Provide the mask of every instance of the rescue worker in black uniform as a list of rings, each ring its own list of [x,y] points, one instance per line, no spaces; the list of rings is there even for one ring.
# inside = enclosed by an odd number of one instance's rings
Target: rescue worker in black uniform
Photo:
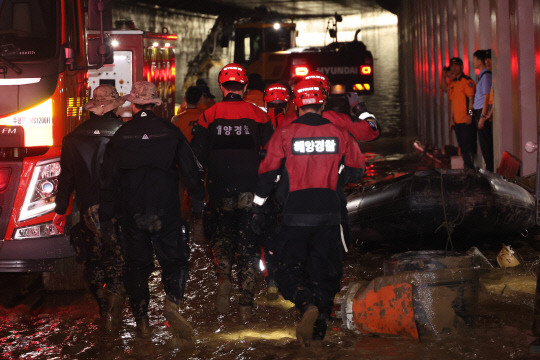
[[[296,329],[296,336],[302,346],[309,346],[313,340],[323,340],[326,330],[326,320],[331,312],[334,296],[340,289],[344,251],[344,240],[342,236],[339,186],[345,181],[359,181],[365,172],[365,160],[355,140],[344,130],[321,116],[327,95],[320,84],[313,80],[302,80],[294,88],[294,104],[298,107],[299,117],[289,125],[280,127],[268,142],[266,155],[259,168],[259,177],[254,199],[253,229],[257,230],[266,200],[272,193],[274,185],[278,181],[277,195],[282,206],[279,218],[279,227],[275,236],[272,250],[279,261],[276,276],[279,289],[284,298],[292,301],[301,312],[302,318]]]
[[[132,311],[136,321],[138,337],[150,337],[148,313],[149,297],[148,279],[154,268],[154,252],[162,268],[162,281],[165,293],[164,313],[175,339],[184,342],[192,340],[192,327],[179,312],[189,271],[189,255],[188,234],[185,221],[181,217],[181,208],[178,191],[179,173],[183,176],[192,200],[192,209],[194,216],[201,216],[204,204],[204,187],[202,177],[202,169],[181,131],[169,121],[156,116],[151,109],[163,103],[157,94],[155,84],[144,81],[134,83],[131,93],[125,99],[131,102],[133,118],[118,130],[107,147],[103,167],[102,205],[100,209],[100,217],[106,218],[117,216],[122,224],[126,265],[125,285]]]
[[[117,130],[124,124],[114,111],[125,102],[112,85],[100,85],[93,91],[93,99],[85,105],[85,109],[90,111],[90,118],[64,137],[61,155],[61,173],[58,179],[58,193],[56,199],[55,215],[53,223],[62,233],[65,223],[65,214],[68,208],[71,194],[75,191],[75,198],[80,214],[80,221],[71,230],[71,240],[75,250],[77,260],[84,265],[84,275],[89,284],[89,289],[98,302],[99,310],[107,331],[113,331],[119,326],[124,297],[122,274],[123,270],[123,261],[118,234],[114,229],[117,225],[111,220],[105,222],[98,217],[100,185],[100,173],[105,147]]]
[[[231,280],[231,268],[236,256],[240,292],[239,303],[239,313],[242,320],[248,320],[253,312],[253,302],[260,255],[258,239],[251,229],[251,207],[257,179],[257,172],[261,157],[261,151],[273,132],[273,127],[267,114],[256,106],[242,99],[248,80],[245,69],[233,63],[225,66],[220,72],[218,80],[225,99],[208,109],[203,113],[193,131],[192,146],[198,158],[207,169],[207,186],[209,197],[208,207],[211,207],[217,222],[215,230],[210,240],[213,248],[219,283],[215,305],[218,313],[228,312],[232,285]]]

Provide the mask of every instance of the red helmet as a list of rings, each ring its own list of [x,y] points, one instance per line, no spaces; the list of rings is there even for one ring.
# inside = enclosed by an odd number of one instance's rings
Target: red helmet
[[[330,92],[330,84],[327,76],[322,73],[323,72],[315,71],[310,71],[307,76],[306,74],[305,80],[310,80],[308,79],[314,80],[320,82],[323,87],[327,93],[328,95]]]
[[[302,80],[295,86],[294,93],[294,97],[293,102],[297,107],[301,107],[306,105],[319,104],[323,104],[327,97],[326,92],[318,81],[312,80]]]
[[[275,83],[270,85],[265,89],[264,94],[264,100],[267,104],[268,103],[272,101],[283,101],[288,102],[290,99],[290,95],[288,89],[283,85],[279,83]]]
[[[218,81],[221,84],[230,81],[238,82],[242,84],[248,84],[248,79],[246,71],[241,65],[234,63],[230,63],[221,69],[219,74]]]

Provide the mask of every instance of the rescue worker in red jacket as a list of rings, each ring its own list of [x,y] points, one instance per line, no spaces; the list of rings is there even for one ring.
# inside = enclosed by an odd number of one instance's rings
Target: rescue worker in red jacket
[[[278,182],[276,193],[282,206],[279,217],[280,224],[275,237],[272,251],[278,260],[277,279],[279,289],[284,298],[292,301],[301,312],[302,318],[296,329],[296,336],[302,346],[309,346],[312,340],[323,340],[326,330],[326,320],[331,311],[335,294],[339,291],[344,250],[340,224],[341,220],[340,185],[344,181],[359,181],[365,172],[365,161],[357,143],[346,131],[321,116],[326,99],[326,92],[317,81],[303,80],[297,84],[294,90],[294,103],[298,108],[299,117],[289,125],[280,127],[268,142],[266,155],[259,168],[259,176],[254,201],[253,229],[258,232],[266,200],[274,190],[274,184]]]
[[[263,148],[273,133],[273,127],[267,114],[256,106],[243,100],[248,80],[245,69],[234,63],[225,66],[220,72],[218,80],[225,99],[204,112],[193,130],[192,146],[199,160],[207,169],[207,187],[209,198],[208,206],[215,214],[217,225],[210,239],[215,259],[219,284],[215,305],[218,313],[227,313],[229,306],[231,287],[231,267],[236,257],[240,285],[239,312],[243,320],[249,319],[253,312],[254,294],[260,256],[258,238],[251,230],[251,209],[257,178],[257,173]]]
[[[275,216],[279,208],[279,206],[274,196],[270,201],[271,205],[267,204],[266,209],[268,220],[268,225],[265,230],[263,235],[264,265],[264,274],[267,285],[266,298],[269,300],[277,300],[279,296],[277,285],[274,274],[276,265],[273,262],[273,255],[267,251],[264,241],[269,239],[275,230],[276,220]],[[279,83],[275,83],[268,86],[264,92],[264,101],[267,112],[273,124],[274,128],[278,127],[280,122],[285,118],[289,102],[291,101],[290,90],[286,85]]]
[[[265,90],[263,99],[269,116],[273,124],[274,128],[277,128],[286,116],[287,111],[291,98],[289,89],[284,85],[279,83],[275,83],[268,86]]]
[[[364,103],[358,102],[358,97],[356,93],[349,93],[347,96],[351,110],[354,116],[352,116],[331,110],[323,110],[322,116],[332,122],[332,123],[345,129],[358,141],[372,141],[377,139],[381,135],[380,127],[374,115],[370,113]],[[340,192],[342,211],[342,224],[347,246],[353,245],[350,240],[347,205],[346,194],[342,191]],[[319,82],[328,95],[331,88],[328,78],[322,73],[318,71],[311,71],[305,78],[305,80],[313,80]],[[295,120],[297,116],[289,116],[282,120],[282,124],[287,124]]]
[[[359,102],[356,93],[347,95],[353,116],[330,110],[323,110],[322,116],[337,125],[345,129],[358,141],[372,141],[378,138],[381,134],[380,127],[374,115],[368,111],[364,103]],[[328,78],[322,73],[318,71],[311,71],[303,80],[314,80],[320,83],[329,95],[331,88]],[[295,120],[297,116],[289,116],[283,120],[283,124],[287,124]]]

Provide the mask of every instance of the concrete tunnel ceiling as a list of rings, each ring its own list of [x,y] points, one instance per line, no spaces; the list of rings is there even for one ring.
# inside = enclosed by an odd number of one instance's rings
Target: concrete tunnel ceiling
[[[316,0],[204,0],[200,1],[186,0],[150,0],[146,1],[138,1],[134,2],[130,1],[127,3],[155,7],[172,8],[192,12],[216,15],[222,15],[247,16],[251,15],[254,8],[263,6],[284,16],[289,16],[297,18],[324,17],[332,16],[336,13],[343,15],[348,15],[355,14],[365,11],[380,10],[388,0],[336,0],[332,1]]]

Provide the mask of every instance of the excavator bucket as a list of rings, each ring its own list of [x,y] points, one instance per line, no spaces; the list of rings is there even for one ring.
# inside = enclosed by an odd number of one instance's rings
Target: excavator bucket
[[[365,334],[372,334],[384,336],[395,336],[418,340],[419,336],[415,321],[413,306],[413,288],[411,284],[407,283],[401,283],[385,286],[375,289],[372,282],[363,291],[359,291],[354,299],[352,308],[354,321],[358,329]]]

